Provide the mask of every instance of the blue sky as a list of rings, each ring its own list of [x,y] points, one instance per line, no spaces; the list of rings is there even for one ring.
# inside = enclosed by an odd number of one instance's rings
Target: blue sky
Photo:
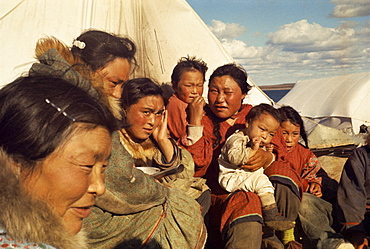
[[[186,0],[213,32],[238,63],[245,67],[250,76],[257,85],[264,85],[288,83],[293,83],[298,80],[313,79],[360,72],[370,71],[370,0]]]

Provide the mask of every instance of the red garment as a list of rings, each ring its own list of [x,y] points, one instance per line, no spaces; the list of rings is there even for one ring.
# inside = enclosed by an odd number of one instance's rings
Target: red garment
[[[176,141],[181,137],[187,136],[186,135],[187,128],[188,123],[186,109],[188,106],[188,104],[179,99],[176,94],[174,94],[169,98],[168,103],[166,109],[167,109],[168,119],[168,129],[170,133],[170,136],[176,140]]]
[[[294,193],[301,197],[303,192],[307,191],[309,183],[314,182],[321,185],[321,177],[318,177],[317,174],[321,167],[316,156],[308,149],[299,144],[290,152],[286,152],[286,145],[280,128],[274,137],[271,143],[273,143],[277,157],[276,161],[271,164],[264,172],[272,181],[274,180],[287,185],[291,186]]]
[[[214,126],[208,112],[202,119],[202,125],[204,126],[203,137],[193,145],[189,146],[182,145],[192,154],[196,167],[196,171],[195,176],[207,178],[207,185],[211,188],[212,194],[212,203],[209,213],[210,217],[210,227],[215,227],[219,228],[219,232],[224,232],[232,225],[247,221],[255,221],[262,222],[260,198],[255,193],[240,191],[233,193],[228,193],[219,186],[218,179],[218,172],[219,170],[218,159],[222,147],[227,138],[237,130],[245,128],[245,117],[253,106],[249,105],[243,105],[241,111],[231,118],[236,119],[233,127],[225,121],[221,121],[219,130],[221,137],[220,144],[214,148],[211,146],[217,141],[213,130]]]

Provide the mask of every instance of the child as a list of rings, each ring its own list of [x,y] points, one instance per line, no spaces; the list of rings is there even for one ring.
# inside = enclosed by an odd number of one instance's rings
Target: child
[[[195,114],[200,112],[203,114],[203,109],[206,104],[202,96],[205,79],[205,74],[208,68],[205,62],[194,57],[188,57],[182,57],[174,68],[171,77],[171,81],[174,94],[169,98],[169,102],[167,106],[168,118],[168,128],[172,137],[177,140],[187,134],[194,134],[191,132],[187,133],[188,129],[196,129],[201,125],[199,120],[189,120],[188,116],[200,116]],[[185,144],[191,145],[192,138],[188,135]],[[194,115],[188,115],[187,111],[194,113]]]
[[[263,174],[263,167],[253,172],[243,169],[242,165],[245,165],[248,161],[256,152],[261,147],[266,149],[276,132],[280,126],[280,116],[278,110],[267,104],[261,104],[252,108],[246,117],[246,129],[236,132],[228,138],[221,150],[219,161],[220,172],[219,173],[219,183],[226,191],[233,192],[239,190],[254,192],[259,196],[262,204],[262,212],[265,224],[272,229],[282,231],[294,227],[294,224],[282,216],[279,216],[274,196],[274,189],[267,176]]]

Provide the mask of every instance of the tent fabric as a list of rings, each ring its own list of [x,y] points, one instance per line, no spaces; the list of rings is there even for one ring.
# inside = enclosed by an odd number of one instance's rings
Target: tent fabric
[[[353,131],[358,134],[360,124],[370,125],[370,107],[369,103],[370,95],[370,72],[363,72],[365,73],[360,73],[308,80],[298,81],[294,86],[278,103],[280,105],[289,105],[296,109],[301,115],[312,118],[337,117],[350,118],[351,120]]]
[[[160,83],[169,82],[172,71],[180,57],[189,55],[201,58],[207,63],[209,68],[206,79],[217,67],[234,61],[206,25],[185,0],[67,0],[63,1],[37,0],[0,0],[0,20],[1,44],[0,49],[2,57],[0,61],[0,86],[9,82],[28,70],[33,60],[35,44],[39,38],[46,36],[54,36],[70,46],[73,40],[84,30],[93,28],[131,37],[138,47],[137,60],[139,66],[132,77],[151,77]],[[251,92],[245,101],[252,104],[267,103],[274,103],[258,87],[250,78],[249,82],[253,85]],[[205,87],[205,95],[208,89]]]

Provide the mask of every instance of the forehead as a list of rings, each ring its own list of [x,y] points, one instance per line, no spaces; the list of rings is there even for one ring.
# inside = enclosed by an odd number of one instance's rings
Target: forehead
[[[130,72],[131,66],[128,60],[123,58],[117,58],[107,64],[102,70],[105,75],[106,73],[106,77],[113,77],[117,79],[118,80],[125,81],[128,79]]]
[[[300,129],[300,126],[296,125],[292,123],[288,120],[281,123],[281,128],[284,130],[292,131],[292,132],[294,131],[298,131],[299,133]]]
[[[252,122],[256,121],[260,123],[267,124],[265,125],[272,127],[273,129],[276,125],[276,130],[280,125],[280,124],[271,114],[267,113],[262,113],[255,119]]]
[[[214,77],[210,83],[210,87],[216,87],[222,89],[240,89],[240,87],[236,81],[230,76],[228,75],[223,75],[225,76],[218,77]]]
[[[203,81],[203,74],[199,71],[195,69],[191,69],[193,70],[184,71],[181,75],[180,78],[180,80],[184,80],[195,79]]]
[[[154,110],[160,110],[164,108],[164,102],[161,96],[157,95],[149,95],[151,96],[146,96],[140,99],[139,100],[134,106],[141,108],[150,108]]]

